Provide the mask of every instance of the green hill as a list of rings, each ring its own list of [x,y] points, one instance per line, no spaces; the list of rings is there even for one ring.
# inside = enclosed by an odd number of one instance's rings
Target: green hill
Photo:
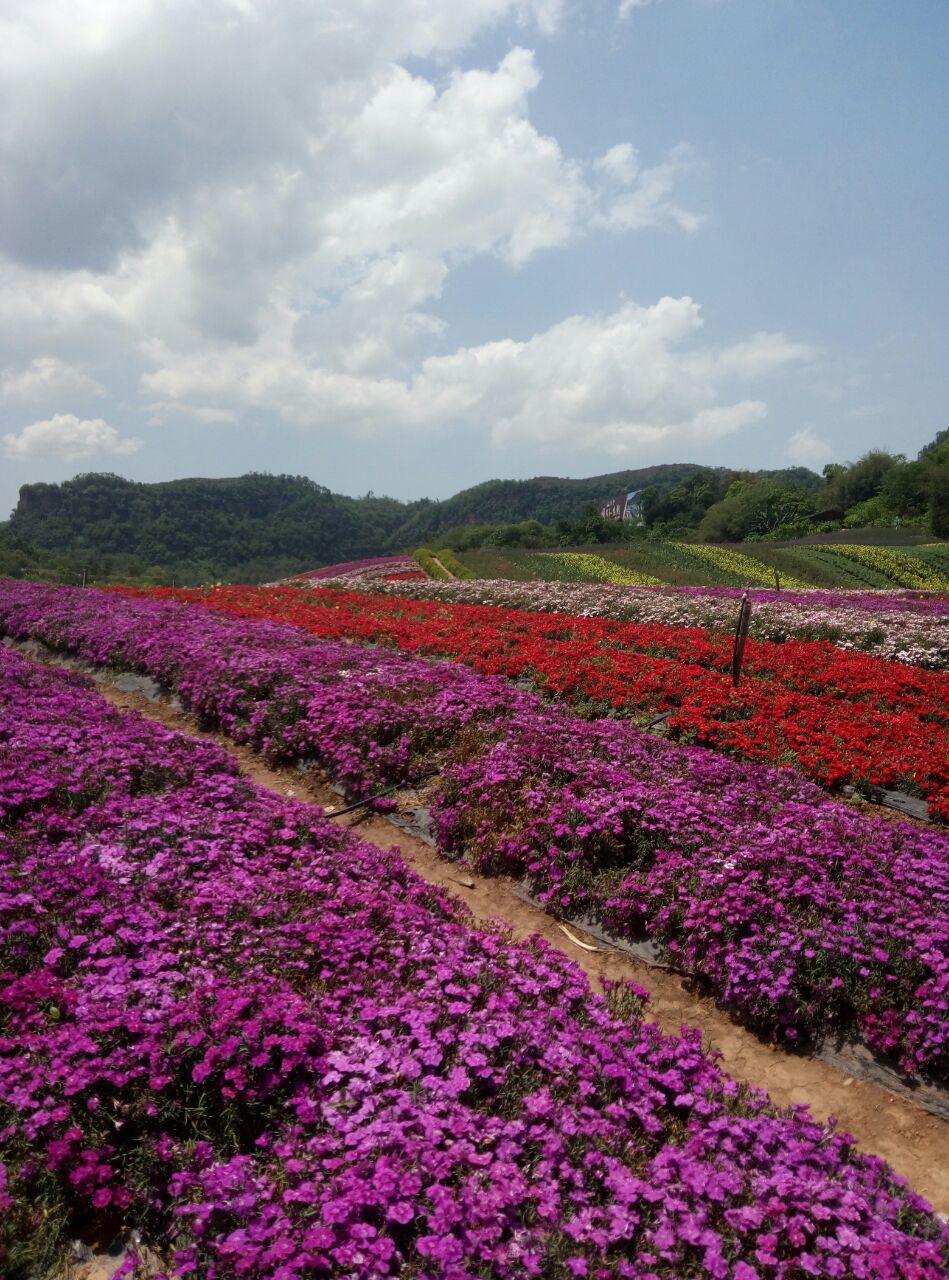
[[[421,500],[409,503],[370,494],[358,499],[338,494],[305,477],[254,473],[224,480],[195,478],[144,484],[107,473],[86,473],[60,484],[24,484],[8,525],[0,525],[0,572],[41,573],[48,576],[135,577],[183,582],[216,579],[255,581],[279,578],[319,566],[425,545],[449,529],[537,520],[545,525],[576,519],[585,508],[625,491],[650,489],[664,496],[685,482],[724,491],[733,472],[681,462],[579,479],[552,477],[484,482],[443,501]],[[817,485],[820,479],[802,468],[761,474]]]
[[[175,567],[181,576],[265,577],[379,553],[413,508],[410,504],[372,496],[356,499],[338,495],[306,478],[257,474],[225,479],[188,479],[151,484],[133,482],[111,474],[84,474],[61,484],[24,485],[6,531],[9,542],[47,552],[88,558],[130,557],[148,566]]]
[[[575,518],[584,507],[618,494],[654,486],[661,490],[670,489],[688,477],[708,469],[695,464],[682,463],[661,465],[581,479],[542,477],[524,480],[490,480],[462,491],[448,499],[427,504],[412,514],[398,530],[398,537],[407,543],[428,541],[449,529],[470,524],[505,524],[534,519],[546,525]]]

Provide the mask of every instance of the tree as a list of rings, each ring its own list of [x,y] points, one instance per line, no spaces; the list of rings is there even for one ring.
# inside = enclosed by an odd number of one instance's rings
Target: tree
[[[837,464],[831,464],[825,468],[827,483],[817,499],[822,507],[836,507],[845,510],[855,504],[877,496],[880,492],[886,475],[891,469],[905,463],[904,455],[895,455],[881,449],[867,451],[856,463],[841,467]]]
[[[949,538],[949,463],[943,463],[932,468],[929,475],[929,511],[932,533],[939,538]]]
[[[929,468],[925,462],[915,461],[894,467],[886,473],[880,492],[880,497],[893,512],[903,518],[921,515],[926,511],[929,502],[928,477]]]
[[[803,487],[783,484],[767,479],[755,482],[739,479],[732,483],[724,499],[710,507],[699,525],[698,535],[701,541],[741,541],[750,536],[769,536],[784,528],[800,525],[814,512],[814,499]]]

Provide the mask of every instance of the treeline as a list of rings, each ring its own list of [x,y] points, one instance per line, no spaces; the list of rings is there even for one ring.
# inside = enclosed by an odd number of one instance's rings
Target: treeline
[[[698,464],[667,464],[579,479],[555,477],[537,477],[525,480],[491,480],[466,489],[445,500],[419,504],[397,531],[396,538],[406,545],[445,543],[441,535],[460,528],[508,526],[531,520],[549,526],[561,520],[576,519],[587,505],[599,503],[612,496],[654,485],[662,492],[695,473],[704,470]]]
[[[493,523],[539,516],[551,520],[576,517],[586,503],[650,482],[661,492],[701,468],[693,464],[674,464],[578,480],[547,477],[523,481],[490,481],[439,503],[426,499],[408,503],[370,493],[357,499],[337,494],[305,477],[260,474],[224,479],[190,479],[154,484],[136,483],[112,474],[88,473],[61,484],[25,484],[8,526],[0,525],[0,572],[9,575],[80,581],[139,580],[182,585],[211,580],[268,581],[328,564],[432,544],[452,524]]]
[[[190,479],[154,484],[136,483],[111,474],[84,474],[61,484],[25,485],[9,524],[0,524],[0,575],[80,582],[129,580],[184,585],[215,580],[252,582],[273,580],[327,564],[424,546],[468,550],[484,546],[533,547],[603,543],[638,538],[734,541],[793,538],[830,529],[902,524],[949,538],[949,431],[943,431],[913,459],[873,449],[852,464],[830,464],[821,477],[805,468],[755,472],[672,464],[577,480],[549,477],[520,481],[490,481],[437,503],[424,499],[410,504],[369,493],[357,499],[337,494],[305,477],[254,473],[230,479]],[[603,520],[597,506],[611,496],[637,490],[643,519],[639,524]]]
[[[787,540],[840,529],[899,526],[949,538],[949,431],[943,431],[912,460],[885,450],[872,450],[853,463],[827,465],[821,477],[803,467],[779,472],[742,472],[692,466],[684,477],[662,490],[653,484],[638,492],[642,518],[638,524],[601,518],[597,505],[589,504],[574,518],[547,522],[535,519],[508,522],[459,525],[439,533],[438,544],[460,552],[486,547],[535,548],[584,545],[644,539],[725,542]]]
[[[852,463],[826,465],[820,485],[781,482],[773,478],[737,476],[723,493],[715,493],[715,484],[697,485],[694,477],[664,494],[647,492],[642,495],[646,529],[661,537],[692,530],[700,541],[782,540],[842,528],[905,527],[927,532],[937,537],[949,537],[949,431],[942,431],[912,459],[880,449],[871,450]]]
[[[256,581],[277,578],[325,564],[379,554],[416,506],[370,493],[358,499],[339,495],[305,477],[253,474],[227,479],[190,479],[154,484],[135,483],[112,474],[86,474],[61,484],[23,485],[18,504],[0,542],[0,563],[33,561],[39,573],[92,576],[98,580],[129,577],[185,583],[218,579]]]

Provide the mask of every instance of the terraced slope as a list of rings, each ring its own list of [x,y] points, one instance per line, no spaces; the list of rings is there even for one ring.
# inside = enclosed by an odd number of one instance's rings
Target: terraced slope
[[[503,578],[522,581],[603,582],[634,585],[664,584],[769,587],[792,589],[811,587],[835,587],[848,589],[949,591],[949,544],[897,547],[843,543],[782,546],[754,542],[737,547],[679,542],[644,542],[631,544],[529,551],[493,548],[461,553],[459,559],[474,578]]]

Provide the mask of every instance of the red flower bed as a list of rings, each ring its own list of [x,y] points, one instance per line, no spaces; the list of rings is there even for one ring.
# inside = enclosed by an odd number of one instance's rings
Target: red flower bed
[[[488,606],[466,606],[347,591],[224,587],[180,592],[158,589],[149,594],[196,601],[233,615],[287,621],[319,636],[379,643],[463,662],[484,673],[529,679],[551,695],[633,715],[669,711],[669,729],[679,739],[716,747],[745,759],[790,765],[828,786],[851,782],[904,787],[926,796],[934,813],[949,819],[949,675],[842,651],[825,642],[748,642],[743,685],[734,691],[728,671],[732,648],[729,638],[705,630],[538,613]]]

